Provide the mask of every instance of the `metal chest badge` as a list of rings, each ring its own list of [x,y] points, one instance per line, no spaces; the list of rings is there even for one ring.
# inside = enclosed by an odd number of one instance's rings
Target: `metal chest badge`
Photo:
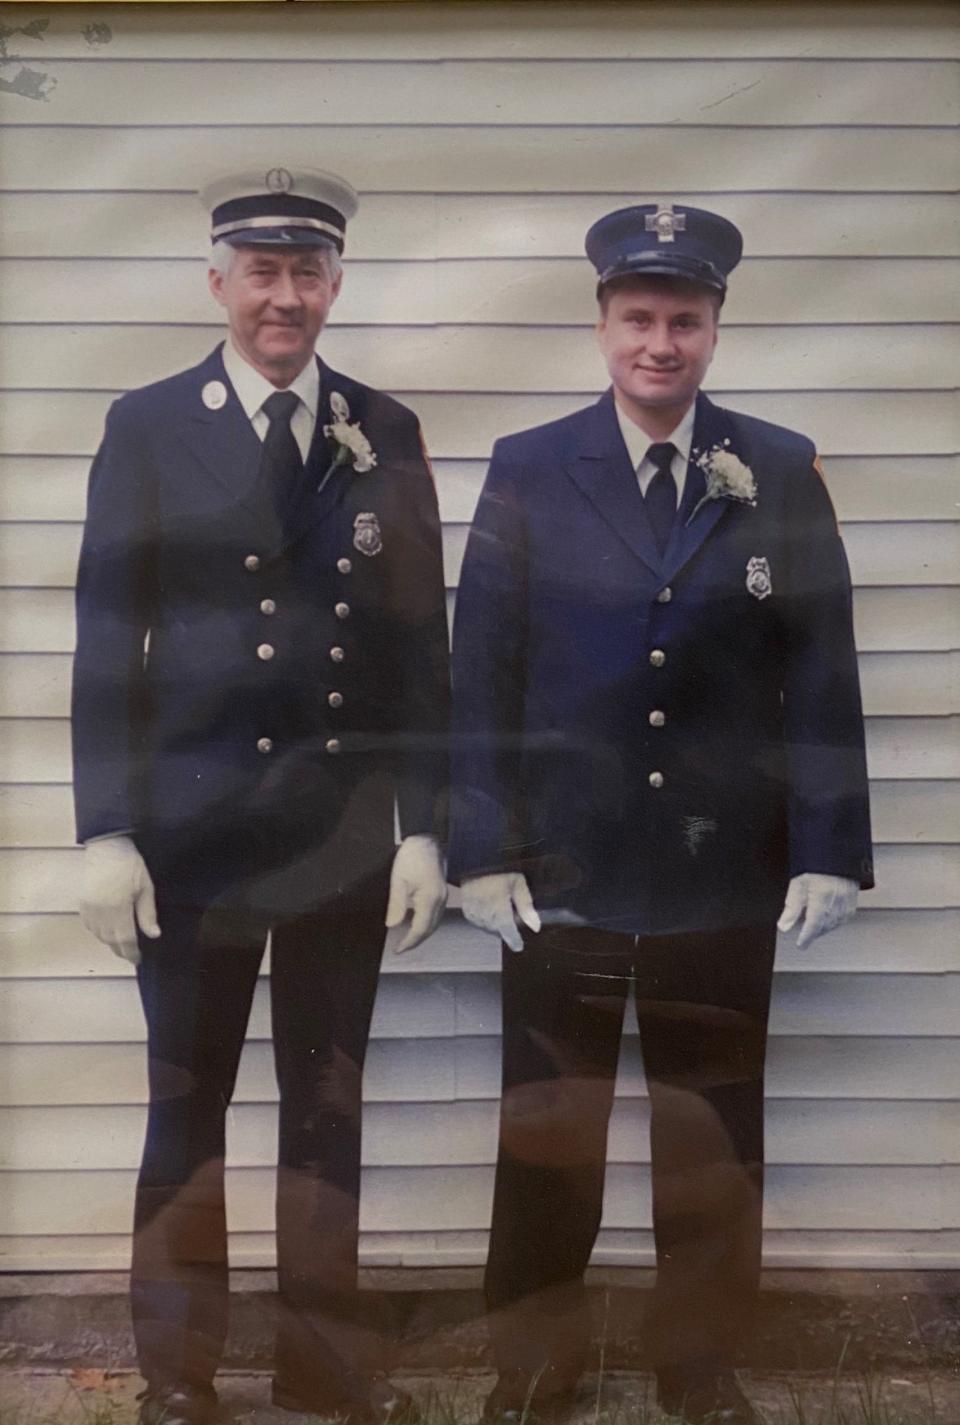
[[[354,532],[353,545],[361,553],[369,557],[377,555],[382,549],[382,539],[380,526],[376,514],[372,512],[361,512],[356,515],[354,522]]]
[[[748,561],[746,573],[746,587],[749,593],[760,601],[772,593],[772,584],[770,566],[767,558],[754,556]]]

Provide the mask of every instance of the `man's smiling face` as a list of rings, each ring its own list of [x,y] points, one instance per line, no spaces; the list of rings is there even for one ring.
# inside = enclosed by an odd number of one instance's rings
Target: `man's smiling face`
[[[258,371],[278,386],[288,385],[308,363],[341,285],[341,273],[334,278],[324,250],[316,247],[281,248],[250,246],[238,248],[226,274],[210,268],[209,285],[216,300],[226,309],[230,333],[237,348]]]
[[[654,410],[662,415],[674,411],[678,422],[694,399],[712,359],[718,336],[717,300],[709,290],[692,283],[669,280],[661,282],[637,280],[604,294],[604,308],[597,326],[598,343],[620,403],[628,414]]]

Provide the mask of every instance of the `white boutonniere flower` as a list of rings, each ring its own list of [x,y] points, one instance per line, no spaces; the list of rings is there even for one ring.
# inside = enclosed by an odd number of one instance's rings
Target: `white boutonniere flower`
[[[351,423],[349,405],[341,393],[335,391],[330,394],[330,409],[333,420],[323,426],[323,435],[337,441],[338,450],[318,489],[322,489],[329,478],[338,467],[352,460],[353,470],[357,473],[366,473],[377,465],[377,457],[359,422]]]
[[[757,486],[751,469],[741,461],[737,455],[728,449],[729,443],[729,439],[703,453],[693,452],[696,465],[705,473],[706,491],[692,511],[687,523],[689,524],[702,506],[709,501],[725,499],[755,507],[757,503]]]

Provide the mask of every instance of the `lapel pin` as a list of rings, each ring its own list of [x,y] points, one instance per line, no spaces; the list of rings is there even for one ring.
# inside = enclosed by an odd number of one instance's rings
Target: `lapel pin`
[[[227,401],[227,390],[224,384],[217,380],[206,383],[203,388],[201,395],[203,403],[208,410],[215,411],[221,409]]]

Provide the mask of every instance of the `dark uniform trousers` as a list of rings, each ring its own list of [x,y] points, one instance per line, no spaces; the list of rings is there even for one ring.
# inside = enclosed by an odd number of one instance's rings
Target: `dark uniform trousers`
[[[132,1285],[134,1327],[142,1374],[150,1385],[177,1380],[208,1386],[221,1357],[227,1326],[228,1282],[224,1189],[225,1115],[231,1100],[268,928],[272,929],[270,982],[273,1047],[280,1098],[276,1220],[280,1311],[275,1365],[277,1380],[306,1399],[342,1394],[352,1380],[380,1367],[381,1333],[362,1310],[356,1283],[360,1173],[362,1070],[383,945],[389,866],[321,910],[268,923],[256,912],[183,907],[158,898],[161,941],[142,940],[138,982],[148,1028],[150,1103],[145,1147],[136,1195]]]
[[[503,951],[503,1096],[491,1242],[485,1287],[497,1368],[521,1390],[548,1396],[572,1386],[584,1367],[592,1332],[583,1277],[601,1221],[609,1118],[626,1000],[633,983],[651,1114],[652,1200],[658,1272],[647,1336],[661,1381],[673,1371],[712,1373],[730,1366],[756,1297],[760,1263],[763,1157],[763,1068],[776,931],[772,924],[665,936],[636,936],[596,929],[546,925],[537,936],[525,932],[525,952]]]

